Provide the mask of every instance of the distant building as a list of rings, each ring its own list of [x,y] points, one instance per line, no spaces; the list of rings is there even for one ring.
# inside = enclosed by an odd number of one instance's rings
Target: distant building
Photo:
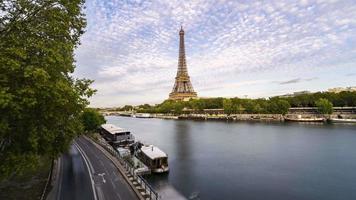
[[[351,86],[353,87],[347,87],[345,88],[341,87],[331,88],[327,90],[328,92],[337,93],[344,92],[342,91],[355,92],[356,90],[356,86]]]
[[[178,67],[177,74],[175,79],[175,83],[173,87],[172,91],[169,95],[169,100],[181,100],[186,101],[192,98],[197,98],[197,94],[194,90],[189,77],[187,67],[185,54],[184,39],[184,31],[182,27],[181,26],[181,30],[179,32],[180,39],[179,48],[179,52]]]
[[[293,95],[296,96],[305,94],[309,94],[312,92],[308,91],[297,91],[299,92],[294,92]]]
[[[299,92],[295,92],[291,94],[280,95],[277,97],[283,97],[281,98],[285,97],[283,98],[292,97],[293,97],[306,94],[311,94],[311,92],[309,91],[297,91]]]

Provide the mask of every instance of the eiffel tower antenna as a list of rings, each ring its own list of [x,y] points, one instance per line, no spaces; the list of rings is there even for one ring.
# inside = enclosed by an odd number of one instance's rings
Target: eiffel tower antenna
[[[196,98],[197,94],[194,90],[189,77],[187,68],[185,52],[184,36],[184,32],[182,24],[179,33],[180,40],[179,45],[179,50],[178,65],[177,74],[175,79],[175,83],[173,87],[172,91],[169,95],[169,99],[172,100],[187,100],[191,98]]]

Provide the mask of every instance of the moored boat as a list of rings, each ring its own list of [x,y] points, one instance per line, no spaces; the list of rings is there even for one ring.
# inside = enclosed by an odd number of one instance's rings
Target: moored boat
[[[285,121],[296,122],[323,122],[326,120],[323,118],[285,118]]]
[[[350,119],[336,118],[331,118],[329,121],[333,123],[356,123],[356,119]]]
[[[134,137],[131,133],[131,132],[124,129],[116,126],[112,124],[103,124],[102,126],[101,124],[100,134],[111,144],[115,146],[126,146],[131,144],[134,143],[135,138]]]
[[[152,172],[159,173],[169,172],[168,161],[168,155],[161,150],[157,147],[152,145],[144,145],[138,150],[137,155],[137,157],[146,165],[150,168]]]
[[[285,121],[296,122],[324,122],[325,120],[325,118],[318,117],[308,118],[302,118],[301,115],[298,115],[297,118],[289,117],[285,117],[284,119]]]
[[[136,113],[134,116],[134,117],[139,118],[152,118],[152,116],[148,113]]]
[[[112,124],[103,124],[101,126],[100,133],[106,141],[114,147],[122,158],[127,159],[130,163],[130,164],[134,165],[138,173],[142,174],[146,174],[151,172],[158,173],[169,172],[168,163],[168,155],[157,147],[152,145],[143,145],[141,142],[135,141],[135,138],[131,132],[122,128],[116,126]]]

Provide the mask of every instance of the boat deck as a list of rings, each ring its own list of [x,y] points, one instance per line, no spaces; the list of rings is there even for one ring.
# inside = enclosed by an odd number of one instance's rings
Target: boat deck
[[[141,175],[151,174],[151,170],[142,162],[137,158],[135,156],[131,156],[131,159],[135,168],[135,170],[136,174]]]

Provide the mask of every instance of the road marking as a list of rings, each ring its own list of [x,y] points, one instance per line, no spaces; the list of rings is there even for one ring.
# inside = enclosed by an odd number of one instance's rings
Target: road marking
[[[79,149],[77,150],[82,150],[80,151],[84,153],[82,155],[89,161],[89,159],[87,155],[84,151],[80,146],[79,143],[83,143],[81,142],[77,143],[76,141],[75,144]],[[93,174],[95,173],[95,170],[90,162],[87,163],[89,163],[89,166]]]
[[[80,143],[84,146],[85,146],[87,150],[91,152],[91,153],[95,158],[99,160],[99,158],[95,152],[93,151],[92,147],[90,147],[86,142],[80,141],[83,139],[81,138],[80,138],[77,140],[81,142],[78,143]],[[90,142],[89,144],[91,144]]]
[[[92,176],[92,173],[94,173],[93,168],[88,158],[88,161],[86,155],[84,151],[83,152],[81,148],[75,141],[74,144],[83,158],[83,160],[84,160],[89,172],[90,180],[91,178],[92,187],[94,198],[94,200],[97,200],[97,197],[96,190],[94,186],[94,180]]]
[[[101,188],[102,187],[96,187],[97,191],[98,191],[98,195],[100,200],[105,200],[105,197]]]
[[[98,175],[102,177],[103,183],[106,183],[106,181],[104,177],[105,173],[99,173]]]

